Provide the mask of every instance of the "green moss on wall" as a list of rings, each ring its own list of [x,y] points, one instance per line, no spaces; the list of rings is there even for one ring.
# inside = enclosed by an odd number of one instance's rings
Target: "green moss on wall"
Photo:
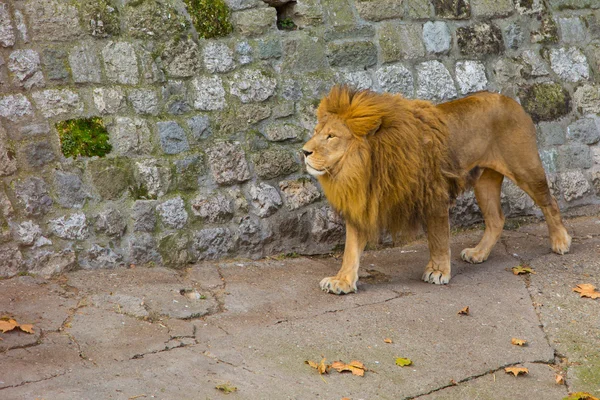
[[[569,93],[560,85],[556,83],[538,83],[524,88],[518,93],[523,106],[535,122],[546,120],[552,120],[569,113],[571,101]]]
[[[61,150],[64,156],[76,158],[80,156],[90,157],[95,156],[103,157],[111,151],[112,147],[109,141],[109,135],[105,127],[101,118],[96,117],[81,119],[73,119],[59,122],[54,125],[58,132],[61,144]]]
[[[200,38],[206,39],[225,36],[229,34],[234,30],[230,20],[230,11],[224,0],[184,0],[189,14]]]

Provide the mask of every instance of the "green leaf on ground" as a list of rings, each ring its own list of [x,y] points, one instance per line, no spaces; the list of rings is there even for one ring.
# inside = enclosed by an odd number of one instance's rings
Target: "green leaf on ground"
[[[406,358],[399,358],[401,357],[397,358],[396,357],[395,364],[402,367],[412,365],[412,361],[410,359]]]
[[[512,271],[514,275],[527,274],[535,274],[534,270],[531,267],[519,265],[519,266],[514,267],[513,266]]]
[[[221,391],[226,394],[232,393],[237,391],[237,387],[232,386],[228,383],[224,383],[226,384],[221,384],[216,386],[215,388]]]

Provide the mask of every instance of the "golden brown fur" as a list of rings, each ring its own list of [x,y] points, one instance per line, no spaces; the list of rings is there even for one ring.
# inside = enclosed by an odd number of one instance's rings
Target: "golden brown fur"
[[[501,233],[504,220],[500,206],[500,186],[504,175],[512,179],[531,196],[542,209],[548,222],[553,250],[561,254],[569,250],[570,238],[563,226],[556,203],[550,194],[535,144],[535,129],[529,117],[515,101],[497,94],[481,93],[436,106],[429,102],[405,99],[399,95],[379,94],[368,91],[355,92],[345,87],[334,87],[322,101],[317,111],[318,121],[314,136],[304,145],[307,170],[318,178],[328,200],[345,218],[347,227],[346,248],[341,270],[335,277],[325,278],[321,283],[322,289],[340,294],[355,291],[360,256],[367,241],[376,238],[382,229],[395,233],[413,227],[416,222],[424,222],[427,227],[431,258],[422,279],[434,283],[447,283],[450,278],[450,257],[448,245],[448,206],[469,180],[475,181],[475,192],[486,221],[486,231],[478,247],[463,250],[462,258],[470,262],[483,262]]]

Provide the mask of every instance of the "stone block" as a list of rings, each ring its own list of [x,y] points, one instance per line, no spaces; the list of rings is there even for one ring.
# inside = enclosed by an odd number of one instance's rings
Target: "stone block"
[[[450,50],[452,41],[452,36],[447,24],[442,21],[428,21],[423,26],[423,39],[426,51],[431,54],[441,54],[446,53]]]
[[[282,141],[292,139],[298,140],[302,140],[305,136],[306,132],[302,127],[292,123],[286,122],[273,122],[265,127],[262,132],[265,137],[270,141]]]
[[[21,270],[23,263],[23,258],[21,253],[17,245],[9,243],[7,244],[0,244],[0,259],[3,261],[0,264],[0,278],[9,278],[14,276],[18,274]]]
[[[350,29],[356,25],[356,20],[354,16],[353,3],[351,0],[322,0],[321,2],[323,9],[326,24],[333,27],[336,31],[345,31]]]
[[[551,8],[558,11],[567,10],[582,9],[589,8],[600,9],[600,4],[595,0],[548,0]]]
[[[112,123],[107,126],[110,137],[110,142],[113,147],[113,152],[118,155],[122,155],[127,156],[149,154],[154,148],[151,136],[151,132],[146,121],[140,118],[116,117]]]
[[[177,229],[182,229],[188,221],[188,214],[185,208],[185,203],[181,197],[176,197],[160,204],[156,207],[157,211],[161,218],[162,224],[168,228]]]
[[[365,68],[377,64],[377,48],[373,42],[366,40],[359,40],[355,41],[332,42],[327,45],[327,57],[331,66],[336,67],[361,67]]]
[[[134,202],[132,209],[133,228],[135,232],[150,232],[154,231],[156,224],[156,204],[158,203],[154,200],[138,200]]]
[[[600,114],[600,86],[593,86],[589,84],[584,84],[576,89],[573,98],[575,106],[578,111],[583,114]]]
[[[189,249],[190,245],[190,240],[187,232],[175,232],[163,236],[159,239],[158,250],[162,258],[162,262],[165,267],[179,269],[185,268],[192,259],[192,255]],[[186,309],[183,313],[182,318],[185,314],[186,317],[196,314],[191,310]]]
[[[437,101],[447,100],[457,96],[457,92],[451,76],[449,72],[443,64],[435,60],[421,63],[417,65],[417,98],[427,99]]]
[[[152,89],[131,89],[128,94],[128,99],[132,106],[134,110],[137,114],[148,115],[158,115],[159,111],[159,102],[158,95],[156,91]]]
[[[514,4],[514,0],[470,0],[473,17],[478,18],[499,18],[506,17],[514,13],[515,9]]]
[[[26,246],[33,246],[36,242],[42,235],[42,231],[39,225],[30,220],[19,223],[11,223],[11,229],[13,234],[13,238],[21,245]]]
[[[7,3],[0,3],[0,46],[5,47],[11,47],[15,45],[16,36],[11,21],[10,10]]]
[[[74,82],[79,83],[100,83],[102,79],[100,59],[93,48],[88,45],[81,45],[79,46],[75,46],[70,52],[68,58],[70,67],[73,77]]]
[[[462,55],[481,56],[488,54],[498,54],[504,50],[504,45],[500,28],[493,24],[487,23],[478,23],[473,25],[457,28],[456,34],[458,46]]]
[[[226,228],[211,228],[207,229],[204,229],[194,232],[192,242],[192,250],[195,260],[208,260],[220,258],[230,253],[235,245],[235,240],[231,231]]]
[[[544,9],[543,0],[515,0],[515,7],[519,14],[524,15],[528,15],[541,13]]]
[[[60,238],[74,240],[85,240],[89,235],[88,227],[85,214],[81,213],[76,213],[69,216],[64,216],[49,221],[49,226],[52,233]]]
[[[364,90],[373,88],[373,79],[371,75],[370,71],[344,71],[336,73],[336,80],[341,83],[349,86],[357,90]]]
[[[271,7],[267,7],[265,8],[260,8],[234,12],[232,15],[232,21],[235,31],[243,37],[250,37],[259,36],[276,29],[277,13],[275,9]]]
[[[175,190],[190,191],[198,189],[199,183],[199,179],[201,179],[205,173],[205,170],[203,162],[203,157],[200,155],[192,155],[182,159],[174,161],[175,172],[174,179]]]
[[[269,216],[276,212],[282,204],[282,200],[280,195],[276,188],[265,183],[261,182],[260,184],[251,184],[249,191],[251,204],[255,212],[259,217],[264,218]]]
[[[115,253],[110,247],[103,247],[93,243],[89,250],[82,252],[78,261],[82,269],[90,270],[105,269],[113,269],[124,265],[123,258],[120,254]]]
[[[174,37],[183,36],[188,32],[190,26],[187,18],[183,15],[173,6],[169,3],[155,0],[135,1],[131,1],[127,0],[122,2],[125,6],[120,8],[122,17],[121,18],[125,33],[136,39],[149,40],[161,40],[166,41]]]
[[[136,233],[130,238],[129,245],[129,254],[130,262],[136,265],[146,265],[148,264],[153,265],[162,263],[162,259],[158,251],[155,239],[150,233]]]
[[[22,147],[19,152],[20,153],[20,157],[26,160],[28,166],[33,169],[36,169],[50,163],[56,159],[53,148],[51,143],[47,141],[43,141],[41,142],[34,142]]]
[[[4,141],[0,136],[0,177],[7,176],[11,175],[17,171],[17,165],[15,155],[13,151],[5,146]]]
[[[530,39],[532,43],[551,44],[558,43],[558,27],[555,21],[551,15],[542,15],[541,20],[537,23],[538,25],[536,29],[534,24],[531,29]]]
[[[567,18],[558,18],[558,24],[560,28],[562,42],[572,44],[577,44],[582,45],[586,40],[586,29],[581,18],[577,17],[571,17]]]
[[[471,8],[469,0],[433,0],[434,7],[436,16],[441,18],[454,19],[469,19],[471,16]]]
[[[590,191],[591,188],[589,183],[581,171],[568,171],[559,174],[558,181],[558,185],[562,192],[564,199],[569,202],[581,198]]]
[[[208,116],[201,115],[199,116],[195,116],[190,118],[186,121],[188,126],[192,133],[194,140],[197,141],[205,139],[209,137],[212,133],[210,127],[210,121]]]
[[[99,113],[103,115],[119,113],[123,112],[126,108],[125,93],[121,87],[102,87],[93,89],[92,94],[94,104]]]
[[[224,108],[226,104],[225,97],[225,92],[221,78],[218,76],[212,76],[208,77],[196,77],[191,82],[192,96],[193,106],[195,109],[209,111],[220,110]]]
[[[235,44],[235,51],[238,62],[242,65],[250,64],[253,60],[252,54],[253,50],[252,46],[246,41],[242,41]]]
[[[228,46],[223,43],[213,42],[209,42],[203,49],[202,54],[205,66],[208,71],[212,73],[221,73],[230,71],[235,68],[235,62],[233,56],[233,51]]]
[[[466,61],[458,61],[456,64],[456,71],[455,69],[456,80],[462,94],[466,94],[486,89],[488,83],[485,71],[485,67],[484,64],[478,61],[472,61],[468,60]]]
[[[559,151],[560,159],[560,164],[563,169],[587,169],[593,167],[593,161],[590,147],[581,143],[573,142],[574,143],[569,143],[560,147]]]
[[[90,197],[83,185],[83,183],[78,175],[58,170],[56,169],[54,179],[54,191],[57,203],[66,208],[82,208],[87,198]]]
[[[298,170],[299,166],[293,154],[286,149],[272,147],[268,149],[252,155],[252,160],[256,174],[261,178],[266,179],[271,179],[280,176],[288,175]]]
[[[268,38],[262,39],[257,41],[257,47],[258,57],[264,60],[266,59],[279,58],[283,55],[283,51],[281,41],[277,38]]]
[[[42,63],[47,79],[53,81],[66,82],[70,75],[67,66],[68,55],[67,52],[61,49],[45,48],[47,49],[42,50]]]
[[[37,106],[41,111],[42,115],[47,118],[52,118],[67,115],[77,115],[83,113],[83,104],[78,94],[77,93],[67,89],[57,90],[59,89],[51,89],[33,93],[32,96]]]
[[[189,146],[187,138],[183,129],[174,121],[159,121],[157,125],[162,150],[167,154],[177,154],[189,150]]]
[[[33,108],[27,97],[21,94],[17,94],[13,95],[9,95],[0,97],[0,116],[6,118],[11,121],[18,121],[23,119],[33,114]]]
[[[543,146],[549,146],[560,145],[565,143],[565,129],[560,123],[556,122],[541,122],[537,125],[538,129],[538,142]]]
[[[387,92],[394,93],[399,93],[406,97],[410,98],[414,97],[414,81],[412,73],[404,65],[398,64],[390,65],[384,66],[375,71],[375,76],[380,89]]]
[[[277,82],[275,78],[266,75],[263,71],[255,69],[248,69],[234,74],[230,82],[230,93],[235,96],[240,98],[242,103],[259,102],[266,100],[274,94],[277,84]]]
[[[569,93],[559,84],[551,82],[545,83],[537,83],[523,87],[519,93],[519,97],[524,108],[531,116],[534,122],[545,121],[555,119],[569,113],[571,109],[571,99]]]
[[[381,57],[383,62],[391,62],[406,59],[413,59],[423,57],[425,53],[425,49],[422,40],[422,29],[420,24],[400,24],[396,22],[386,21],[379,24],[378,31],[379,43],[381,51]]]
[[[102,50],[106,75],[109,81],[122,84],[131,85],[137,85],[139,82],[139,73],[136,53],[132,45],[127,42],[109,42]]]
[[[132,181],[132,174],[131,165],[126,158],[100,158],[102,159],[90,160],[87,165],[87,170],[90,180],[96,191],[103,199],[110,200],[118,199],[130,188]]]
[[[186,40],[172,40],[167,43],[166,48],[161,56],[162,62],[165,67],[167,75],[172,78],[184,78],[191,77],[198,73],[201,69],[200,56],[200,52],[197,44],[191,38]]]
[[[527,50],[522,53],[522,58],[525,63],[528,67],[524,71],[524,73],[532,77],[548,76],[550,72],[546,65],[545,61],[533,50]]]
[[[560,48],[556,49],[551,49],[549,53],[551,68],[562,80],[570,82],[577,82],[589,79],[589,68],[587,60],[584,54],[578,48]]]
[[[558,154],[557,149],[553,148],[546,150],[540,150],[539,153],[540,157],[544,170],[548,173],[554,173],[557,171],[558,161]]]
[[[22,210],[24,210],[27,216],[40,216],[46,214],[51,209],[53,202],[49,195],[47,185],[43,179],[36,177],[30,177],[15,184],[15,195],[20,204]]]
[[[511,49],[515,50],[519,48],[523,43],[525,38],[523,33],[523,29],[517,21],[508,25],[504,30],[506,42],[506,46]]]
[[[338,243],[343,240],[345,231],[343,219],[332,209],[328,206],[316,209],[312,220],[311,235],[316,242],[329,243]]]
[[[311,180],[304,178],[294,180],[288,180],[279,182],[279,187],[284,196],[285,202],[289,210],[295,210],[312,203],[319,199],[321,197],[321,193],[315,184]]]
[[[16,79],[16,83],[26,89],[30,89],[33,87],[43,87],[45,84],[44,78],[41,70],[41,66],[39,54],[35,50],[29,49],[25,49],[23,50],[15,50],[9,55],[7,66]]]
[[[569,125],[567,128],[567,139],[574,140],[589,145],[597,143],[600,139],[600,119],[596,118],[582,118]]]
[[[366,20],[375,22],[387,19],[398,19],[402,17],[404,13],[404,5],[402,0],[359,0],[355,2],[355,6],[361,18]]]
[[[318,26],[322,25],[324,17],[323,9],[320,0],[298,0],[292,12],[292,18],[295,24],[301,29],[312,26]]]
[[[298,32],[286,38],[283,43],[283,52],[284,56],[283,60],[282,69],[290,71],[301,72],[310,72],[319,70],[327,67],[327,60],[324,40],[320,38],[311,36],[303,32]],[[281,52],[281,47],[278,48]]]
[[[97,233],[104,234],[110,237],[117,238],[122,237],[125,232],[127,227],[126,220],[120,211],[112,206],[108,206],[107,208],[96,215],[94,219],[94,228]]]
[[[78,9],[76,5],[69,2],[65,2],[60,0],[46,0],[42,1],[36,0],[27,0],[25,7],[25,12],[28,18],[32,33],[32,38],[35,42],[54,41],[68,41],[77,39],[83,32],[79,23]]]
[[[172,177],[171,170],[166,162],[153,159],[148,159],[136,162],[135,161],[134,176],[135,185],[134,192],[134,199],[155,199],[164,196],[168,191],[171,185]]]
[[[241,254],[251,257],[257,258],[261,257],[264,246],[267,243],[272,239],[273,233],[267,224],[263,223],[254,217],[246,216],[241,219],[238,229],[236,233],[237,239],[237,248]]]
[[[224,223],[228,221],[233,217],[234,209],[232,199],[219,193],[210,196],[200,195],[192,200],[191,205],[192,213],[196,216],[201,218],[208,223]]]
[[[239,182],[243,182],[250,179],[250,172],[246,161],[245,154],[239,143],[223,142],[219,142],[207,149],[208,161],[213,178],[217,183],[226,185]]]

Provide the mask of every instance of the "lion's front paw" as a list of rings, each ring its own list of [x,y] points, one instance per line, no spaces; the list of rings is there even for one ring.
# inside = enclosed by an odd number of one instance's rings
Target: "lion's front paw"
[[[563,233],[565,234],[558,238],[552,238],[552,248],[553,252],[554,252],[561,255],[568,253],[569,251],[572,239],[571,236],[566,233]]]
[[[327,277],[320,282],[320,286],[323,291],[336,294],[346,294],[357,291],[356,282],[352,284],[344,280],[337,279],[336,277]]]
[[[488,257],[489,253],[482,251],[478,250],[475,248],[466,248],[461,251],[461,257],[464,261],[475,264],[484,262]]]
[[[440,285],[449,283],[451,276],[450,269],[449,267],[447,272],[441,271],[443,270],[435,269],[432,265],[432,263],[429,263],[423,274],[422,279],[423,281],[434,284],[440,284]]]

